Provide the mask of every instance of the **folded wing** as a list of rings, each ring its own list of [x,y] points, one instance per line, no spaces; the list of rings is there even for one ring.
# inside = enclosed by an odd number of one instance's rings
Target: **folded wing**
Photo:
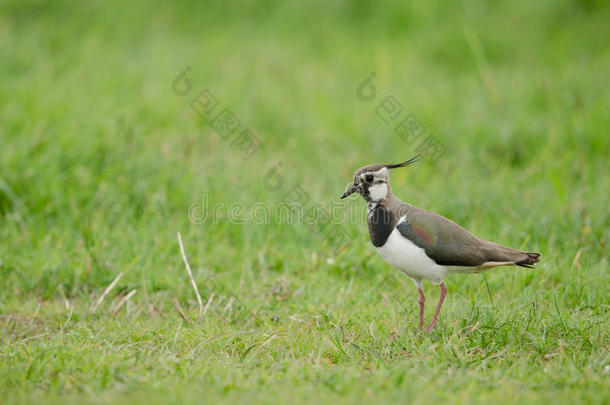
[[[448,219],[435,213],[411,206],[407,215],[403,217],[397,228],[400,233],[418,246],[424,249],[427,255],[440,265],[453,266],[490,267],[497,265],[516,265],[528,267],[539,261],[540,254],[524,252],[489,242],[479,238]]]

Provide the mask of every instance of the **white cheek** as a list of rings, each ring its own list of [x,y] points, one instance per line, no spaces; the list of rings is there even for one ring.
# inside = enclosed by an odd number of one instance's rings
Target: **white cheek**
[[[373,174],[377,177],[387,177],[389,176],[389,172],[387,168],[385,167],[384,167]]]
[[[383,183],[378,183],[380,184],[375,184],[370,186],[368,190],[369,192],[370,199],[373,201],[378,201],[383,199],[387,196],[388,190],[387,184]]]

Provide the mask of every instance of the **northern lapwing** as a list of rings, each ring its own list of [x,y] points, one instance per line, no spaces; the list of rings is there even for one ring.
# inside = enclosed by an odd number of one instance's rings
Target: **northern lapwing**
[[[525,252],[503,246],[481,239],[450,220],[436,213],[419,208],[396,198],[392,192],[389,181],[389,170],[408,166],[418,160],[419,155],[402,163],[388,165],[374,164],[356,170],[353,183],[341,197],[342,199],[354,193],[360,194],[367,203],[367,220],[370,239],[377,250],[388,263],[413,279],[419,291],[419,328],[423,328],[425,298],[421,281],[427,280],[440,286],[440,298],[434,315],[428,327],[430,331],[435,327],[437,318],[446,295],[447,289],[443,282],[446,275],[456,273],[480,273],[498,266],[512,266],[531,267],[540,260],[541,253]]]

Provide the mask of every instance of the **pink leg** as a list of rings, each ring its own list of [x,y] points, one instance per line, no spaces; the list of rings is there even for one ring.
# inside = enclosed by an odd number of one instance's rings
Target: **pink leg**
[[[441,281],[440,288],[441,289],[439,301],[434,315],[433,318],[428,327],[427,330],[430,331],[434,329],[436,325],[436,321],[442,305],[444,301],[447,291],[447,289],[445,285]]]
[[[421,287],[418,287],[419,294],[419,298],[418,301],[420,310],[419,315],[419,328],[423,330],[424,316],[424,310],[425,298],[423,290]]]

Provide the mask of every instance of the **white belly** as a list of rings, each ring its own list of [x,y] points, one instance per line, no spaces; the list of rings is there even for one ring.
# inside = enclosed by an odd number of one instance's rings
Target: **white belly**
[[[425,251],[400,234],[398,230],[394,229],[385,244],[377,249],[380,254],[390,265],[403,272],[418,282],[425,279],[437,284],[443,280],[449,268],[437,264],[425,254]]]

